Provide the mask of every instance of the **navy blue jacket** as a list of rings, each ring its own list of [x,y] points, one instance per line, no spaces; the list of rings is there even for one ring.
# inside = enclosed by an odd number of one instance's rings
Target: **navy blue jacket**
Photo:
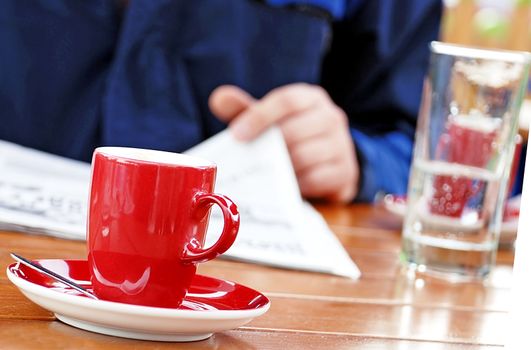
[[[347,112],[362,168],[360,200],[372,200],[378,191],[405,193],[411,155],[413,132],[428,55],[428,42],[437,37],[441,10],[441,2],[433,0],[388,0],[354,1],[357,6],[338,6],[338,0],[330,1],[333,24],[326,18],[292,7],[281,6],[285,0],[270,0],[270,5],[254,0],[131,0],[127,7],[110,0],[4,0],[0,4],[0,138],[67,157],[89,161],[94,148],[101,145],[117,145],[183,151],[225,128],[208,110],[207,99],[212,90],[222,84],[236,84],[259,98],[275,87],[295,82],[305,82],[323,85],[337,104]],[[327,1],[312,0],[319,5]]]

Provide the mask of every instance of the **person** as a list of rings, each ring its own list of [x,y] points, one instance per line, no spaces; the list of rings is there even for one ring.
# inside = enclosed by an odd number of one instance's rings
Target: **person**
[[[426,0],[219,0],[180,1],[150,0],[73,2],[65,0],[7,0],[0,3],[0,43],[3,49],[0,71],[0,139],[88,162],[94,148],[101,145],[131,146],[181,152],[227,127],[241,140],[252,140],[271,125],[278,125],[283,132],[302,193],[306,198],[321,198],[336,202],[371,201],[381,192],[406,192],[415,122],[429,56],[428,43],[437,38],[442,8],[440,1]]]

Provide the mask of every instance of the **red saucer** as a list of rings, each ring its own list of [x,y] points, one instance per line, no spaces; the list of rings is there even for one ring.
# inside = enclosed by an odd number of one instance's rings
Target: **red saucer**
[[[53,312],[59,320],[76,327],[95,332],[116,336],[138,339],[164,341],[191,341],[205,339],[213,333],[238,327],[265,313],[270,305],[269,299],[259,292],[250,288],[233,282],[200,275],[196,275],[182,305],[178,309],[141,306],[93,299],[85,296],[71,288],[19,263],[13,263],[7,267],[7,275],[10,281],[18,287],[23,294],[38,305]],[[90,278],[87,261],[79,260],[39,260],[35,262],[91,290]]]
[[[202,275],[196,275],[182,305],[179,308],[179,310],[246,310],[259,308],[269,303],[267,297],[252,289],[239,284]],[[57,260],[40,260],[34,261],[48,269],[76,282],[91,291],[90,277],[87,260]],[[86,296],[63,284],[24,265],[11,264],[8,268],[14,275],[35,284],[63,293],[87,298]]]

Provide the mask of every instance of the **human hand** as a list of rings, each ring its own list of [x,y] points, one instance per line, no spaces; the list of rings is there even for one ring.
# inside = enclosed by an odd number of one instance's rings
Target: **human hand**
[[[210,96],[209,103],[212,112],[221,120],[227,123],[237,139],[248,142],[274,124],[278,125],[283,134],[297,178],[302,196],[309,198],[322,198],[336,202],[350,202],[358,192],[359,168],[354,146],[350,133],[346,115],[339,107],[335,105],[325,90],[318,86],[300,83],[283,86],[273,90],[258,101],[238,87],[226,85],[218,87]]]

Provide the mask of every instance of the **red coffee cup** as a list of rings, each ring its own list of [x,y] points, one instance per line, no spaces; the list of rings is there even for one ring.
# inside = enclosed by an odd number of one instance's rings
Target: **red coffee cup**
[[[216,165],[209,161],[181,154],[159,151],[120,147],[102,147],[95,150],[92,162],[92,176],[88,220],[88,259],[94,293],[101,299],[139,305],[174,308],[180,305],[196,272],[196,264],[210,260],[225,252],[234,242],[239,226],[239,215],[236,205],[225,196],[213,193],[216,174]],[[219,205],[224,217],[224,228],[217,242],[207,249],[203,247],[212,204]]]

